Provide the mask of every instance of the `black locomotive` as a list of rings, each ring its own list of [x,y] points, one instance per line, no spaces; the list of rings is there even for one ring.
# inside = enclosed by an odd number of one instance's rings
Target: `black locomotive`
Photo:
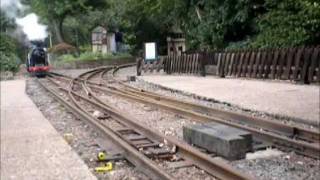
[[[26,65],[27,67],[27,71],[33,76],[42,77],[46,76],[46,75],[50,68],[49,65],[47,55],[45,48],[37,46],[36,46],[32,48],[32,49],[28,54]]]

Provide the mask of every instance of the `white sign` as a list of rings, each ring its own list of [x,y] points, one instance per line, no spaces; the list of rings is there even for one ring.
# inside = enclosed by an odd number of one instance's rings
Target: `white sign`
[[[155,60],[156,58],[156,43],[152,42],[148,43],[145,43],[145,60]]]

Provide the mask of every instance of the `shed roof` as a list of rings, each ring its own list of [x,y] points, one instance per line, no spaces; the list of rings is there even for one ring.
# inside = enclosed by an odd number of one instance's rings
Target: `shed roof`
[[[92,33],[106,33],[106,29],[105,28],[101,26],[97,26],[97,27],[93,29]]]

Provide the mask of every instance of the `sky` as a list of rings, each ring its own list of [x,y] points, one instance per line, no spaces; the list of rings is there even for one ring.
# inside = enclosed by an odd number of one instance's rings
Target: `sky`
[[[28,14],[24,17],[18,17],[17,14],[17,9],[23,10],[25,8],[20,2],[20,0],[0,0],[1,4],[1,8],[6,12],[9,17],[12,17],[16,19],[17,24],[21,26],[23,30],[23,31],[27,36],[29,40],[43,40],[47,35],[47,30],[46,32],[47,27],[44,25],[40,24],[38,20],[38,16],[34,13]]]

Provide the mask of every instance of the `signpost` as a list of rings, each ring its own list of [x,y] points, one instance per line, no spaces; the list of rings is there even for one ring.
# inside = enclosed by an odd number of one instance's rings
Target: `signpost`
[[[157,58],[156,43],[154,42],[149,42],[145,43],[144,53],[144,57],[145,61],[153,61],[157,60]]]

